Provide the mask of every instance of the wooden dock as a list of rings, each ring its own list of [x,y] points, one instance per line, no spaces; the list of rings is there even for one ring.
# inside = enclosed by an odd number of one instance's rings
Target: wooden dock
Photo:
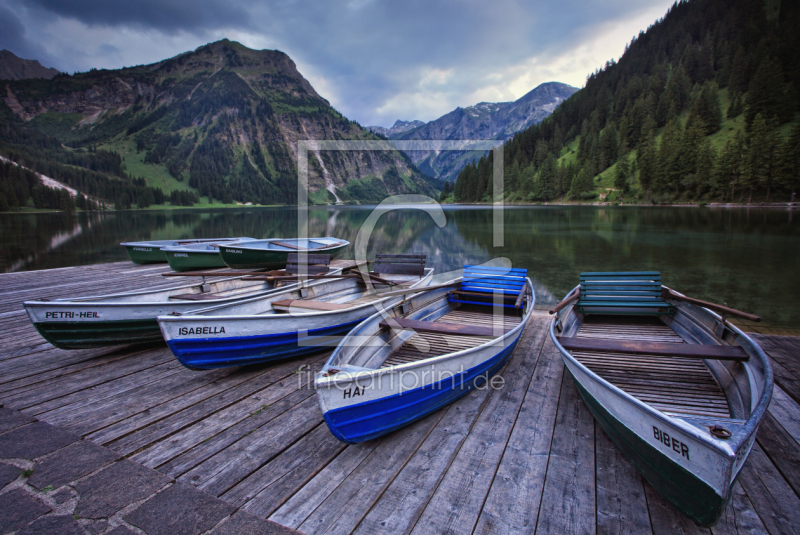
[[[504,388],[479,390],[407,428],[371,442],[353,446],[340,443],[328,432],[310,384],[329,353],[266,366],[199,372],[182,368],[165,344],[70,351],[55,349],[35,332],[20,304],[25,300],[98,294],[176,284],[160,276],[166,266],[137,266],[119,263],[0,275],[0,403],[94,442],[132,461],[200,489],[239,509],[306,533],[579,533],[800,533],[800,337],[756,335],[774,361],[776,385],[773,401],[724,517],[711,530],[699,528],[676,512],[627,462],[591,418],[547,333],[548,315],[534,316],[509,364],[501,371]]]

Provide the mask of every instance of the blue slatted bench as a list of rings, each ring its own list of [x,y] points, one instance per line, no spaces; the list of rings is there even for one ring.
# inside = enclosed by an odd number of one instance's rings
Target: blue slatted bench
[[[649,271],[647,272],[586,272],[580,274],[580,298],[576,305],[578,312],[585,314],[641,314],[645,315],[674,314],[675,307],[662,298],[661,272]]]
[[[464,267],[460,289],[450,292],[449,299],[452,302],[471,304],[490,305],[494,303],[495,294],[499,294],[502,298],[501,306],[513,308],[517,299],[526,286],[527,269],[505,268],[465,265]]]

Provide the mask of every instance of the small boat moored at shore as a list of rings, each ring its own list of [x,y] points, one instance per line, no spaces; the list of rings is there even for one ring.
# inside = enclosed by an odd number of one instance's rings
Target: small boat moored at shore
[[[682,513],[703,527],[714,525],[725,509],[737,477],[754,444],[757,429],[770,401],[773,388],[772,370],[764,352],[752,339],[725,319],[732,314],[757,322],[757,317],[722,306],[686,297],[662,285],[659,272],[635,272],[631,273],[582,273],[579,285],[550,313],[557,313],[550,325],[550,335],[588,408],[599,425],[646,479]]]
[[[231,277],[206,283],[204,277],[201,283],[185,284],[157,290],[151,290],[67,299],[42,300],[25,302],[24,306],[33,325],[42,336],[56,347],[63,349],[77,349],[159,341],[163,340],[156,318],[160,315],[175,313],[184,313],[200,308],[233,303],[246,299],[284,291],[297,286],[297,281],[287,277],[268,280],[254,278],[258,273],[250,275]],[[318,272],[325,270],[330,275],[340,275],[342,270],[338,268],[329,271],[323,266],[324,260],[317,259],[320,265],[307,266]],[[225,272],[203,274],[207,276],[228,277]],[[289,264],[289,274],[296,273],[297,267]],[[276,275],[287,275],[284,270]]]
[[[526,270],[465,265],[463,278],[443,286],[426,290],[368,318],[345,337],[317,376],[314,383],[326,424],[337,439],[351,444],[373,439],[400,428],[441,408],[476,388],[482,387],[510,358],[531,315],[535,301],[534,290]]]
[[[168,247],[207,243],[216,243],[252,240],[252,238],[244,238],[197,239],[167,240],[163,240],[136,242],[124,242],[120,244],[125,247],[130,260],[134,263],[138,264],[165,263],[168,261],[165,252],[161,249]]]
[[[220,244],[219,251],[221,257],[225,264],[232,268],[238,269],[271,268],[282,266],[286,263],[287,255],[293,252],[321,253],[328,254],[334,257],[349,245],[349,241],[328,237],[297,239],[276,239],[254,240],[239,244]]]
[[[415,288],[429,285],[434,270],[424,267],[424,255],[413,255],[416,259],[417,272],[410,272],[406,263],[399,270],[402,274],[393,274],[389,263],[380,263],[380,277],[370,276],[365,280],[358,274],[336,278],[315,279],[312,275],[298,287],[229,305],[206,308],[186,314],[159,316],[158,321],[164,337],[173,353],[181,363],[192,369],[207,369],[245,365],[292,357],[335,346],[346,333],[380,307],[389,306],[403,297],[402,291],[389,291],[395,288]]]

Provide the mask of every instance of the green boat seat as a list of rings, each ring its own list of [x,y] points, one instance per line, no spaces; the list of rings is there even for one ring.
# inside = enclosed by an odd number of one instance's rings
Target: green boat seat
[[[485,305],[492,305],[496,296],[500,297],[500,305],[507,308],[514,308],[517,300],[526,287],[527,269],[505,268],[481,266],[465,265],[463,270],[462,281],[459,289],[450,292],[449,298],[450,302]]]
[[[642,272],[586,272],[580,274],[580,297],[576,305],[578,312],[585,314],[635,314],[650,315],[673,314],[676,307],[663,299],[660,272],[652,271]]]

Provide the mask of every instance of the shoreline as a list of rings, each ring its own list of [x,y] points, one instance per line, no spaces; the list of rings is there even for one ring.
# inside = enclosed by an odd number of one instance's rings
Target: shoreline
[[[751,204],[727,203],[681,203],[663,204],[641,203],[613,203],[597,202],[591,203],[563,202],[512,203],[506,202],[502,206],[515,207],[561,206],[629,207],[660,208],[754,208],[758,209],[769,208],[779,208],[800,209],[800,202],[765,203]],[[70,212],[53,209],[39,209],[28,207],[22,210],[6,211],[0,211],[0,214],[30,214],[53,213],[106,213],[129,212],[226,209],[295,208],[299,205],[208,205],[206,206],[161,206],[144,208],[93,210],[77,210]],[[443,207],[448,206],[491,207],[496,205],[489,203],[438,203]],[[345,206],[343,207],[356,207],[377,206],[377,204],[323,204],[319,205],[308,205],[309,208]]]

